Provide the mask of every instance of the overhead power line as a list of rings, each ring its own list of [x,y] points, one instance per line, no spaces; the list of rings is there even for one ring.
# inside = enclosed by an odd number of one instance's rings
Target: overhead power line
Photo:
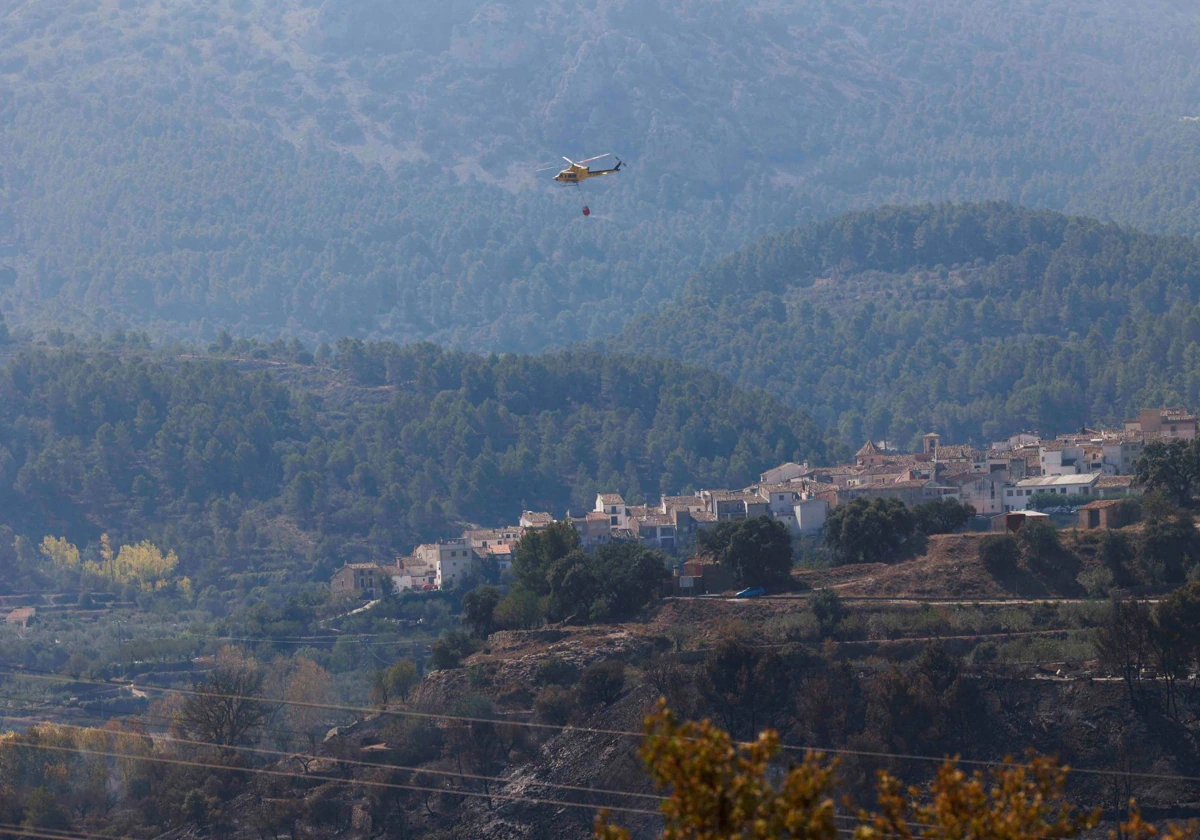
[[[332,761],[349,766],[381,770],[404,771],[503,784],[524,783],[544,787],[583,793],[632,797],[662,801],[666,798],[661,795],[540,781],[531,779],[518,779],[428,768],[316,755],[240,745],[227,745],[160,734],[144,736],[162,742],[227,750],[286,759],[313,761]],[[46,725],[69,729],[110,734],[114,736],[141,736],[139,732],[115,732],[82,725],[52,722]],[[35,748],[39,745],[29,745]]]
[[[104,835],[73,831],[60,831],[55,829],[39,828],[32,828],[28,826],[0,823],[0,832],[10,836],[34,838],[38,840],[139,840],[131,837],[116,835]]]
[[[158,740],[174,743],[273,755],[287,758],[334,761],[340,764],[375,769],[405,771],[503,784],[526,784],[583,793],[642,798],[664,802],[668,798],[661,795],[563,784],[526,779],[489,776],[452,771],[444,771],[427,768],[359,761],[329,756],[316,756],[273,750],[240,746],[231,747],[210,742],[162,736],[158,736]],[[57,727],[106,733],[116,736],[140,736],[140,733],[116,732],[69,724],[53,723]],[[859,817],[848,815],[835,815],[834,819],[857,822]],[[619,810],[609,806],[575,803],[581,806]],[[228,772],[241,772],[244,768],[221,765]],[[39,749],[42,745],[25,743],[19,746],[31,749]],[[911,827],[931,827],[926,824],[904,821]],[[299,778],[320,778],[309,774],[293,774]],[[343,779],[344,784],[354,784],[360,780]],[[438,788],[443,792],[459,793],[459,790]],[[847,829],[837,829],[843,833],[847,833]],[[73,840],[64,836],[62,840]]]
[[[353,714],[386,715],[441,720],[498,724],[572,733],[644,738],[646,733],[626,730],[551,724],[409,710],[370,708],[335,704],[323,704],[304,701],[222,694],[197,689],[139,686],[139,690],[169,692],[233,700],[243,700],[346,712]],[[950,760],[963,765],[983,767],[1032,769],[1032,765],[1025,762],[960,758],[881,751],[874,751],[792,744],[781,744],[780,748],[787,751],[943,763]],[[1165,781],[1183,781],[1200,783],[1200,776],[1121,771],[1090,768],[1069,767],[1072,773],[1117,778],[1136,778]],[[46,672],[35,673],[30,670],[10,670],[15,666],[0,664],[0,675],[114,687],[127,687],[123,684],[105,681],[76,679]]]
[[[452,788],[439,788],[366,779],[349,779],[321,774],[306,774],[266,768],[244,767],[233,767],[216,763],[79,747],[13,741],[10,745],[35,750],[40,750],[141,761],[177,766],[183,766],[238,773],[244,773],[282,778],[294,778],[345,785],[457,795],[467,797],[523,802],[540,805],[607,810],[655,816],[661,816],[659,811],[623,806],[593,804],[498,793],[490,793]]]

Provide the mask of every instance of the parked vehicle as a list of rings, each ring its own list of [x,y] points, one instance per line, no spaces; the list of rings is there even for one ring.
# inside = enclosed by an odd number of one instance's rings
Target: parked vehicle
[[[762,587],[753,587],[742,590],[736,593],[735,598],[756,598],[764,596],[766,593]]]

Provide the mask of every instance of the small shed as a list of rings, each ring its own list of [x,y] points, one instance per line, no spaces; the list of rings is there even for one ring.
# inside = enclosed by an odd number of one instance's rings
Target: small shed
[[[1025,510],[1005,513],[991,518],[991,532],[1006,533],[1017,533],[1028,521],[1051,521],[1049,514],[1031,510]]]
[[[1078,510],[1078,528],[1082,530],[1090,530],[1099,529],[1103,530],[1120,528],[1132,523],[1136,519],[1134,507],[1120,499],[1094,501],[1082,506]]]
[[[672,594],[687,595],[716,594],[733,588],[735,583],[731,574],[718,562],[708,562],[698,559],[691,559],[677,567],[672,585]]]

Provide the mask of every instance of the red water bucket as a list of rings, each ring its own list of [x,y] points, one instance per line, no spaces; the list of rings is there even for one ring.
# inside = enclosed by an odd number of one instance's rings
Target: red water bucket
[[[582,210],[583,215],[586,217],[586,216],[590,216],[590,209],[588,206],[584,206]]]

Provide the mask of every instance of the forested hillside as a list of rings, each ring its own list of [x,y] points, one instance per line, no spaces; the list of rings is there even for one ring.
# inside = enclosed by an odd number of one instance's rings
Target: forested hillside
[[[12,326],[138,327],[211,339],[223,325],[245,334],[433,339],[469,348],[524,349],[615,333],[629,317],[674,294],[690,273],[766,233],[883,201],[995,198],[1112,218],[1153,230],[1195,233],[1200,212],[1200,79],[1194,61],[1200,9],[1167,0],[1071,2],[865,0],[759,0],[755,2],[462,0],[434,5],[403,0],[130,0],[114,4],[84,0],[0,1],[0,302]],[[533,176],[534,168],[609,150],[631,163],[622,176],[566,193]]]
[[[425,539],[457,534],[467,520],[489,526],[515,522],[522,510],[589,509],[599,488],[637,499],[696,486],[745,485],[765,467],[790,458],[831,458],[821,431],[810,419],[760,395],[739,391],[720,378],[667,361],[610,359],[582,351],[541,357],[464,355],[421,344],[407,347],[346,341],[321,365],[301,351],[299,360],[202,358],[150,353],[135,346],[98,351],[32,349],[17,353],[0,371],[0,502],[7,524],[35,544],[47,533],[94,547],[103,531],[122,543],[148,538],[178,553],[185,571],[207,586],[234,570],[315,564],[319,571],[349,558],[384,559]],[[11,532],[0,547],[11,550]]]
[[[673,356],[706,365],[744,385],[760,386],[838,429],[844,441],[885,438],[903,445],[919,445],[918,434],[935,428],[945,440],[986,442],[1004,434],[1031,429],[1050,434],[1100,422],[1118,422],[1141,407],[1173,404],[1200,405],[1200,250],[1190,238],[1148,235],[1089,219],[994,204],[886,208],[853,214],[770,237],[694,277],[684,295],[655,315],[636,319],[612,346]]]

